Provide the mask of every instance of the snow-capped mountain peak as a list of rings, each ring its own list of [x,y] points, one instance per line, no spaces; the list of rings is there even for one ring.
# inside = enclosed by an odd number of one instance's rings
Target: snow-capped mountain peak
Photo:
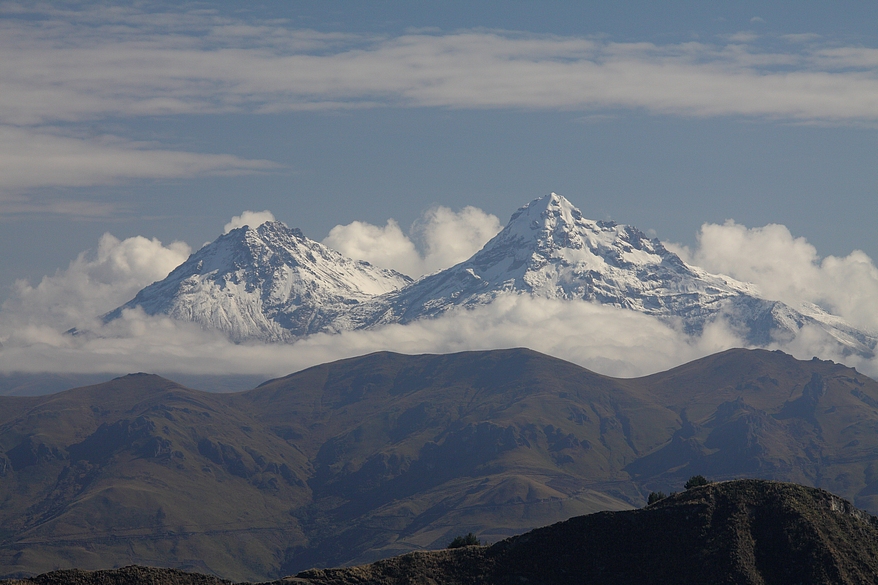
[[[518,209],[512,216],[506,227],[479,252],[472,258],[472,262],[482,264],[495,262],[499,252],[505,255],[512,253],[516,261],[532,261],[531,270],[555,257],[560,264],[577,265],[592,270],[603,270],[609,267],[629,267],[659,264],[668,259],[680,261],[677,257],[666,250],[659,242],[651,240],[635,228],[610,222],[595,221],[588,219],[564,197],[554,193],[535,200]]]
[[[846,325],[836,317],[819,311],[795,310],[775,300],[762,299],[756,286],[722,275],[715,275],[688,264],[660,243],[631,226],[588,219],[564,197],[553,193],[537,199],[518,209],[504,229],[468,260],[380,298],[361,309],[373,311],[372,324],[409,321],[439,315],[455,306],[474,307],[492,302],[500,294],[516,293],[551,299],[591,301],[637,311],[673,322],[681,320],[687,333],[699,334],[707,323],[722,317],[742,333],[751,345],[766,346],[776,339],[793,337],[803,325],[810,324],[822,328],[851,351],[867,355],[875,349],[875,338]]]
[[[336,322],[344,322],[344,315],[351,306],[410,284],[410,278],[397,272],[375,267],[367,262],[350,259],[318,242],[309,239],[299,230],[275,221],[268,221],[256,227],[245,226],[233,229],[193,254],[166,278],[141,290],[134,299],[104,317],[109,320],[118,317],[122,310],[139,306],[148,314],[163,314],[224,332],[237,341],[252,339],[287,341],[318,331],[337,331]]]
[[[414,282],[402,274],[350,259],[277,221],[234,229],[198,251],[164,280],[143,289],[133,300],[106,316],[108,320],[137,305],[149,314],[164,314],[225,332],[234,340],[288,341],[316,332],[337,332],[436,317],[455,307],[473,308],[491,303],[500,295],[515,294],[562,300],[583,300],[652,315],[697,336],[711,322],[722,318],[752,346],[766,346],[779,339],[791,339],[805,326],[815,326],[836,340],[845,351],[871,356],[878,339],[813,306],[790,307],[776,300],[762,298],[755,286],[688,265],[671,251],[632,226],[588,219],[564,197],[551,193],[517,209],[504,229],[468,260]]]

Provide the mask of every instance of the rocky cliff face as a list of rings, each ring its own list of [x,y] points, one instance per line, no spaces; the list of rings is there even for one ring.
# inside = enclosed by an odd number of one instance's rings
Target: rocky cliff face
[[[680,584],[789,585],[807,583],[861,584],[874,583],[878,572],[878,519],[855,510],[850,504],[824,491],[795,485],[755,480],[743,480],[697,487],[639,510],[599,513],[575,518],[485,547],[407,555],[361,567],[303,572],[292,583],[338,585],[367,582],[377,584],[408,583],[553,584]]]

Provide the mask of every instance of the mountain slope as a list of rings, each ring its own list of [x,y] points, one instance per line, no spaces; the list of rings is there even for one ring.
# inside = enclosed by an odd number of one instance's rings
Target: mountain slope
[[[484,547],[472,547],[411,553],[358,567],[310,570],[274,583],[296,585],[397,585],[417,583],[468,585],[546,584],[641,585],[679,584],[788,585],[813,584],[862,585],[875,583],[878,572],[878,520],[828,492],[791,484],[751,480],[744,480],[693,488],[640,510],[598,513],[571,519]],[[141,567],[127,567],[113,572],[58,571],[30,580],[14,581],[10,585],[102,584],[131,585],[148,582],[158,585],[220,584],[209,576]]]
[[[163,314],[224,332],[235,341],[258,339],[266,341],[288,341],[304,335],[324,331],[332,332],[352,328],[346,322],[348,309],[356,304],[411,283],[411,278],[393,271],[377,268],[365,262],[352,260],[304,236],[300,230],[288,228],[280,222],[266,222],[255,228],[247,226],[235,229],[197,251],[166,278],[143,289],[132,300],[105,316],[107,320],[119,317],[122,311],[140,306],[148,315]]]
[[[438,546],[464,527],[494,541],[519,532],[525,527],[586,511],[626,508],[643,498],[618,469],[654,448],[677,427],[675,414],[603,377],[574,365],[527,350],[500,350],[446,355],[403,356],[381,353],[320,366],[266,384],[233,398],[239,410],[260,412],[263,423],[295,437],[306,453],[312,454],[314,503],[322,516],[302,519],[313,538],[314,548],[290,554],[284,567],[290,572],[301,567],[354,560],[364,561],[413,549]]]
[[[498,584],[519,583],[559,585],[581,583],[598,585],[661,584],[797,585],[802,583],[873,584],[878,574],[878,520],[825,491],[795,485],[751,480],[743,480],[695,488],[639,510],[600,513],[576,518],[515,537],[488,547],[412,554],[357,568],[306,571],[291,583],[318,585],[344,585],[367,582],[375,584],[418,583]]]
[[[647,388],[654,399],[679,415],[680,426],[661,448],[626,466],[626,471],[649,490],[673,490],[687,477],[697,474],[726,479],[743,476],[769,478],[818,486],[853,500],[857,506],[878,512],[878,441],[874,430],[878,421],[878,401],[873,400],[878,383],[841,364],[816,359],[801,361],[777,351],[749,350],[729,350],[667,371],[624,383]]]
[[[0,564],[5,574],[42,572],[57,567],[103,568],[142,562],[213,573],[233,579],[265,580],[312,567],[362,563],[405,552],[442,547],[456,535],[471,531],[492,542],[580,514],[642,506],[649,491],[677,491],[689,476],[700,473],[716,480],[749,477],[796,481],[828,489],[873,512],[878,505],[878,383],[844,366],[820,360],[800,361],[779,352],[734,349],[646,378],[614,379],[524,348],[443,355],[409,356],[383,352],[310,368],[235,395],[198,392],[153,375],[131,375],[100,385],[39,397],[0,397]]]
[[[0,402],[0,525],[0,565],[6,573],[18,570],[38,571],[73,566],[88,568],[126,564],[136,560],[256,579],[272,572],[278,549],[291,539],[301,538],[301,528],[287,510],[310,501],[308,459],[275,434],[248,431],[258,424],[250,414],[230,408],[222,395],[190,390],[157,376],[138,373],[98,385],[35,398],[3,398]],[[252,532],[257,537],[241,539]]]
[[[553,194],[535,200],[515,212],[506,227],[470,259],[385,296],[353,311],[374,313],[369,324],[405,322],[439,315],[455,306],[472,307],[488,304],[500,294],[519,293],[544,298],[568,300],[579,299],[625,308],[671,321],[681,320],[687,333],[699,334],[706,324],[722,316],[733,328],[742,331],[748,344],[764,346],[776,340],[791,339],[806,325],[815,326],[837,341],[846,351],[873,356],[877,338],[862,332],[813,305],[796,310],[780,302],[761,298],[755,286],[689,266],[657,240],[649,238],[632,226],[589,220],[564,197]]]
[[[505,228],[469,260],[414,282],[404,275],[350,259],[277,222],[236,229],[201,249],[163,280],[141,290],[134,299],[105,316],[105,320],[119,317],[122,311],[140,306],[146,313],[166,315],[227,333],[232,340],[291,341],[311,333],[357,330],[436,317],[455,307],[473,308],[490,304],[500,295],[515,294],[562,300],[581,300],[623,308],[658,317],[689,334],[700,334],[706,325],[721,318],[751,346],[763,346],[793,339],[804,327],[819,331],[837,344],[843,353],[873,357],[878,339],[874,333],[860,331],[813,304],[791,307],[779,301],[762,298],[755,286],[688,265],[657,240],[649,238],[632,226],[589,220],[565,198],[552,194],[535,200],[516,211]]]

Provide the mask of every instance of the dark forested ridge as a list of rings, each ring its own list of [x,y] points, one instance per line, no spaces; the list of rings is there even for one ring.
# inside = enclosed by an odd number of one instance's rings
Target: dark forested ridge
[[[613,379],[527,349],[417,356],[380,353],[318,366],[237,394],[202,393],[150,374],[129,375],[106,383],[39,397],[0,397],[0,576],[35,574],[58,568],[100,569],[135,564],[172,567],[239,580],[264,581],[315,567],[363,563],[412,551],[441,548],[457,535],[472,532],[490,543],[574,516],[643,506],[648,492],[680,490],[687,477],[700,473],[714,480],[759,477],[822,487],[872,512],[878,509],[878,383],[844,366],[820,360],[800,361],[779,352],[734,349],[643,379]]]

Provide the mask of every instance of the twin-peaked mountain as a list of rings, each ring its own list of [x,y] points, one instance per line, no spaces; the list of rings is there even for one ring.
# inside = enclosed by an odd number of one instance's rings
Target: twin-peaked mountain
[[[139,306],[148,314],[164,314],[225,332],[234,340],[288,341],[317,332],[340,332],[437,317],[455,307],[472,308],[488,305],[501,295],[520,294],[541,298],[590,301],[648,314],[672,323],[681,323],[686,333],[699,334],[708,323],[722,317],[752,345],[760,346],[791,339],[806,325],[822,330],[841,345],[845,352],[872,356],[878,339],[813,305],[794,307],[762,297],[755,286],[691,266],[661,244],[631,226],[588,219],[564,197],[552,194],[535,200],[516,211],[505,228],[470,259],[414,282],[404,275],[347,258],[279,222],[237,228],[198,251],[164,280],[145,288],[131,301],[106,316],[118,317],[123,309]]]

